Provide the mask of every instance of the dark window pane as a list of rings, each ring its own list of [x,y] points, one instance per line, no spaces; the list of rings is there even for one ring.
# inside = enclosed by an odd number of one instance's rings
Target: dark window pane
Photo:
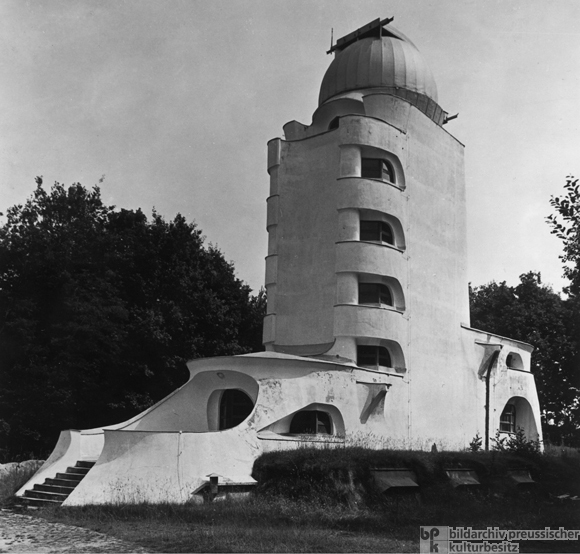
[[[328,129],[328,130],[332,130],[338,128],[339,126],[339,117],[335,117],[330,123]]]
[[[317,433],[322,434],[332,434],[332,430],[331,421],[329,414],[325,412],[318,411],[316,412],[317,416]]]
[[[332,429],[331,420],[329,414],[320,411],[312,410],[306,410],[296,413],[292,419],[289,432],[292,434],[332,434]]]
[[[391,163],[385,160],[369,158],[361,158],[361,175],[363,178],[367,178],[387,180],[394,183],[395,181],[395,174],[394,169]]]
[[[395,178],[393,166],[388,162],[384,160],[382,162],[382,173],[381,178],[385,180],[387,180],[393,183],[395,182]]]
[[[372,346],[359,345],[357,348],[357,365],[362,366],[367,366],[376,367],[377,363],[377,347]]]
[[[382,222],[381,225],[381,241],[390,244],[394,244],[394,239],[393,232],[391,226],[386,223]]]
[[[359,304],[378,304],[380,300],[379,299],[379,293],[377,284],[371,283],[359,283]]]
[[[507,432],[515,432],[516,410],[514,405],[507,405],[503,411],[500,418],[500,431]]]
[[[383,304],[390,306],[394,306],[393,305],[392,295],[390,290],[387,286],[383,285],[380,285],[380,303]]]
[[[247,394],[240,390],[234,389],[228,389],[223,392],[220,404],[220,430],[228,429],[236,426],[243,422],[248,417],[252,411],[254,406],[253,402]]]
[[[381,222],[377,221],[360,221],[360,240],[367,241],[376,241],[381,240]]]
[[[389,352],[386,348],[382,347],[378,347],[379,365],[380,366],[391,368],[392,366],[391,357]]]
[[[378,159],[362,158],[361,163],[361,176],[364,178],[370,178],[381,179],[383,174],[382,165],[382,160]]]

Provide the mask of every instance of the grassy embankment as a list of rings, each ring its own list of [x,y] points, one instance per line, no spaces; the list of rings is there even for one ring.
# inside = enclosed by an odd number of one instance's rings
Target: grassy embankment
[[[555,498],[559,495],[580,495],[580,458],[543,455],[517,456],[505,453],[435,453],[400,451],[373,451],[360,448],[348,448],[336,450],[301,450],[263,455],[255,464],[254,475],[259,482],[256,492],[246,501],[222,501],[204,505],[144,505],[46,509],[36,513],[52,521],[91,528],[140,545],[152,551],[172,552],[418,552],[420,525],[446,525],[478,528],[497,527],[504,529],[580,528],[580,501]],[[407,467],[414,470],[421,486],[419,494],[383,496],[372,486],[371,467]],[[476,492],[453,490],[443,471],[447,467],[460,465],[476,469],[482,481],[482,489]],[[519,491],[507,484],[506,471],[511,467],[526,467],[538,484],[533,491]],[[580,552],[578,543],[560,542],[546,543],[520,542],[520,552]]]

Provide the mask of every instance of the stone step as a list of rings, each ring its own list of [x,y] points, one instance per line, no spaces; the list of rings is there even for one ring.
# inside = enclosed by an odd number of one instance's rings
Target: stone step
[[[80,480],[74,480],[66,478],[67,479],[55,478],[49,478],[45,479],[45,485],[54,485],[58,486],[69,487],[73,489],[80,483]]]
[[[66,469],[66,473],[70,473],[86,475],[90,470],[90,469],[91,468],[75,466],[77,467],[69,467]]]
[[[48,484],[46,482],[43,484],[37,484],[33,486],[33,490],[48,492],[54,492],[66,494],[70,494],[74,490],[75,486],[64,486],[60,485]],[[71,482],[76,484],[79,482],[73,481]]]
[[[68,493],[63,493],[53,492],[51,493],[42,491],[34,490],[27,490],[24,494],[24,498],[29,498],[49,500],[56,500],[62,502],[68,497]]]
[[[62,500],[44,499],[24,496],[19,499],[24,506],[46,507],[53,506],[59,506],[62,504]]]
[[[57,479],[67,479],[79,482],[85,477],[85,474],[79,473],[68,472],[68,469],[66,473],[57,473],[56,476]]]
[[[93,461],[77,461],[75,467],[80,468],[88,468],[88,469],[92,468],[95,464],[97,462]]]

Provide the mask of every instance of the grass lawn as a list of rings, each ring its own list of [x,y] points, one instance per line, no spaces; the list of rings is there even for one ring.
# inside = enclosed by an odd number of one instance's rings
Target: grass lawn
[[[496,527],[502,530],[580,529],[580,502],[570,498],[580,495],[580,457],[559,457],[536,454],[524,457],[506,453],[375,451],[358,448],[337,450],[299,450],[265,454],[254,464],[254,474],[259,484],[254,493],[245,500],[225,499],[206,504],[160,505],[120,505],[48,508],[37,511],[36,515],[51,521],[89,528],[137,544],[153,552],[419,552],[419,526],[471,527],[477,529]],[[419,491],[395,495],[381,494],[374,485],[370,468],[405,467],[413,470],[420,485]],[[468,467],[476,469],[482,486],[478,491],[453,489],[445,472],[445,467]],[[519,545],[520,552],[580,552],[580,541],[522,541]],[[528,469],[536,484],[527,491],[510,484],[509,470],[514,467]]]
[[[527,493],[504,497],[456,493],[452,495],[443,494],[439,500],[424,500],[415,495],[388,499],[372,508],[351,506],[329,505],[314,501],[296,501],[280,498],[251,498],[245,501],[223,501],[203,505],[119,506],[46,509],[36,512],[39,516],[50,520],[89,528],[135,543],[152,551],[167,552],[419,552],[419,526],[427,525],[469,526],[475,528],[498,527],[502,529],[541,529],[545,527],[575,529],[580,528],[580,502],[552,502]],[[520,552],[580,552],[579,542],[549,542],[527,541],[520,543]]]

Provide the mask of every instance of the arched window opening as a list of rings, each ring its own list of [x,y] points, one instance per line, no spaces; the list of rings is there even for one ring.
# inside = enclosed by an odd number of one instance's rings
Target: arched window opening
[[[340,119],[337,115],[337,117],[333,118],[329,124],[328,129],[329,130],[333,130],[338,128],[339,127],[339,123]]]
[[[254,404],[250,397],[244,392],[238,389],[227,389],[223,391],[220,403],[219,429],[223,430],[235,427],[244,421],[250,414],[254,408]]]
[[[328,413],[316,410],[304,410],[295,414],[290,425],[290,434],[324,434],[331,435],[333,430],[330,416]]]
[[[357,347],[357,366],[373,369],[377,369],[384,368],[382,369],[392,368],[392,364],[390,352],[387,348],[379,346],[359,345]]]
[[[362,158],[361,163],[361,177],[365,178],[385,180],[395,184],[395,173],[393,165],[388,161],[383,159],[369,158]]]
[[[514,433],[516,429],[516,408],[514,404],[509,404],[505,406],[505,407],[500,417],[500,431],[505,432]]]
[[[383,306],[393,306],[393,297],[390,288],[386,285],[379,283],[359,283],[358,291],[359,297],[359,304]]]
[[[506,366],[511,369],[524,370],[524,366],[523,361],[521,357],[518,353],[510,352],[506,357]]]
[[[366,221],[360,220],[360,241],[372,241],[385,243],[394,245],[394,235],[392,227],[388,223],[381,221]]]

